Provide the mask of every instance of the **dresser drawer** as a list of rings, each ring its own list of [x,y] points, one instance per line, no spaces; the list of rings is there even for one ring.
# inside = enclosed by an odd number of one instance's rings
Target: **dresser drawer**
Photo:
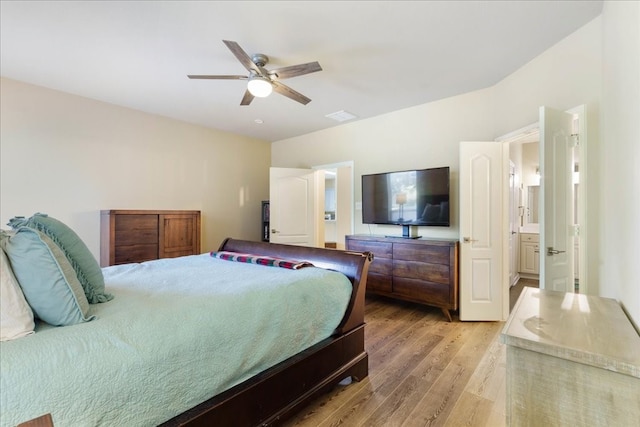
[[[130,215],[117,215],[115,218],[115,232],[121,232],[139,229],[158,229],[158,215],[144,214],[132,214]]]
[[[368,275],[367,280],[366,290],[369,291],[388,293],[392,293],[392,283],[391,276],[387,275],[381,275],[370,271]]]
[[[119,215],[115,217],[115,246],[127,246],[137,244],[155,244],[157,249],[158,239],[158,215]]]
[[[457,303],[452,301],[450,295],[451,289],[448,284],[436,283],[423,280],[399,277],[393,277],[393,294],[397,295],[416,302],[427,302],[431,304],[448,307],[457,305]]]
[[[427,261],[431,264],[439,264],[448,265],[450,262],[450,248],[447,246],[436,246],[416,244],[402,244],[397,243],[393,245],[393,256],[394,260],[421,261]]]
[[[358,252],[363,252],[368,251],[374,254],[374,262],[376,258],[392,258],[393,250],[392,251],[393,246],[392,243],[361,240],[353,240],[347,239],[347,250]]]
[[[393,266],[393,262],[391,259],[383,258],[376,258],[374,254],[374,258],[369,268],[369,272],[390,276],[392,274]]]
[[[393,276],[398,277],[424,280],[437,283],[448,284],[450,280],[450,268],[448,265],[427,263],[413,261],[393,260]]]
[[[115,248],[115,264],[119,264],[135,262],[141,262],[156,259],[158,258],[158,244],[136,244],[134,245],[125,245],[127,246],[117,245]]]
[[[123,230],[115,232],[115,240],[114,244],[116,247],[123,246],[128,246],[141,243],[148,244],[154,244],[157,248],[159,240],[157,229],[134,229],[127,231]]]

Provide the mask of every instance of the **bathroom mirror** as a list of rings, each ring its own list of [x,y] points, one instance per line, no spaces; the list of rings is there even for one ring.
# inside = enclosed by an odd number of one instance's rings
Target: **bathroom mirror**
[[[537,224],[538,222],[539,190],[539,185],[532,186],[527,186],[527,223],[532,224]]]

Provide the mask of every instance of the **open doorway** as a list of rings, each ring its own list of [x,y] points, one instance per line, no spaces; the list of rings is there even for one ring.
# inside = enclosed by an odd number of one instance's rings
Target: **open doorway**
[[[353,211],[354,190],[353,185],[353,161],[344,162],[314,166],[313,169],[324,171],[325,179],[324,240],[324,247],[345,250],[345,236],[353,233],[354,226]]]
[[[509,204],[510,208],[509,227],[509,255],[511,262],[509,267],[510,287],[510,309],[512,308],[524,286],[533,287],[539,287],[540,252],[539,245],[539,205],[540,165],[538,152],[539,144],[539,132],[537,124],[498,138],[509,143],[510,179]]]
[[[325,248],[337,248],[337,229],[336,225],[337,209],[337,168],[330,168],[328,169],[324,169],[325,177],[325,206],[324,210]]]
[[[545,260],[546,252],[540,245],[541,222],[544,214],[541,210],[541,173],[544,169],[543,161],[540,157],[540,132],[538,122],[498,138],[498,141],[509,143],[509,157],[515,168],[515,175],[520,178],[519,226],[516,232],[519,242],[514,248],[518,262],[518,279],[527,282],[525,286],[540,286],[541,264]],[[572,178],[573,217],[569,225],[574,229],[572,250],[574,281],[572,287],[574,292],[587,293],[586,279],[583,261],[586,255],[583,238],[579,232],[586,222],[583,196],[585,189],[580,183],[581,159],[585,158],[585,140],[580,141],[580,136],[584,136],[584,111],[582,106],[566,112],[574,115],[574,121],[570,144],[573,144],[570,163],[566,167]]]

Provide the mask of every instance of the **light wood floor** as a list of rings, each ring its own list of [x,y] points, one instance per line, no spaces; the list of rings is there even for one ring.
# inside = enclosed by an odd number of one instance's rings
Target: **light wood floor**
[[[330,392],[318,399],[287,422],[284,426],[386,426],[476,426],[498,427],[506,425],[505,404],[505,350],[498,338],[504,322],[461,322],[454,315],[454,322],[447,322],[440,309],[379,298],[367,298],[365,314],[365,341],[369,359],[369,376],[362,381],[339,385]]]
[[[523,289],[525,286],[539,288],[539,280],[531,279],[520,278],[516,284],[510,288],[510,311],[514,306]]]

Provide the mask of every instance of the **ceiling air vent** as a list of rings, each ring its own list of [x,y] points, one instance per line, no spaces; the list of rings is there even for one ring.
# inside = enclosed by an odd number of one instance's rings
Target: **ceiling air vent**
[[[328,114],[325,117],[341,122],[353,119],[357,117],[357,116],[353,114],[343,110]]]

